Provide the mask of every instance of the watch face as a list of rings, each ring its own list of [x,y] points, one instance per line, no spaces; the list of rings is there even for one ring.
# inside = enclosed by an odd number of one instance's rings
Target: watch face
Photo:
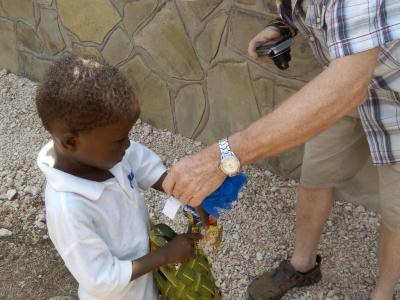
[[[233,157],[228,157],[224,158],[221,162],[221,168],[224,173],[228,175],[232,175],[237,173],[239,171],[240,165],[239,160],[235,157],[231,156]]]

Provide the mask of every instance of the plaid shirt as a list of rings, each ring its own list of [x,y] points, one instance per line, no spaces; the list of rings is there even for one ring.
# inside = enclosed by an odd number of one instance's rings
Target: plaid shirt
[[[400,0],[293,0],[289,3],[283,0],[283,4],[278,1],[278,10],[283,21],[292,27],[297,29],[306,37],[318,61],[324,66],[328,66],[330,61],[335,59],[378,47],[380,48],[379,60],[370,83],[368,96],[364,103],[359,106],[359,113],[369,144],[373,162],[378,165],[400,162]]]

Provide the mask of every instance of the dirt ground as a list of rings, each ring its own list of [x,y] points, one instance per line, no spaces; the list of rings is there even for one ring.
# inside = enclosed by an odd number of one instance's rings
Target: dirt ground
[[[58,296],[62,296],[58,300],[78,299],[76,295],[77,284],[63,265],[61,258],[57,255],[52,244],[48,239],[37,241],[27,240],[25,234],[8,237],[10,238],[0,240],[1,255],[0,256],[0,299],[48,299]]]
[[[11,236],[0,236],[0,299],[25,300],[69,300],[77,298],[77,284],[64,266],[47,235],[43,197],[44,179],[36,166],[36,156],[41,147],[49,140],[49,136],[42,127],[36,113],[33,100],[36,84],[28,80],[0,71],[0,228],[11,231]],[[268,269],[275,267],[283,259],[290,257],[293,246],[297,181],[277,177],[268,171],[250,167],[246,170],[248,177],[248,185],[241,193],[232,210],[222,215],[220,221],[224,228],[224,237],[220,251],[209,255],[216,281],[226,300],[237,300],[246,299],[246,288],[252,278]],[[363,207],[342,202],[337,202],[325,228],[318,251],[322,256],[323,279],[315,286],[291,290],[282,300],[334,300],[367,299],[374,285],[377,274],[377,226],[380,221],[379,216]],[[164,130],[159,130],[140,122],[133,128],[131,137],[149,147],[159,154],[168,167],[174,160],[201,149],[201,144]],[[169,223],[161,212],[166,197],[155,192],[150,192],[146,195],[152,220]],[[178,222],[171,224],[177,228],[183,224]],[[398,291],[396,298],[400,299]]]

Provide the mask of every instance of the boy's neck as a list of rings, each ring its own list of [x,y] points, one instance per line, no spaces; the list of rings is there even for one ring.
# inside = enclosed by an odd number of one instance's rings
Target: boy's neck
[[[114,177],[111,172],[91,166],[85,165],[63,154],[55,148],[54,150],[55,158],[54,168],[75,176],[94,181],[101,182]]]

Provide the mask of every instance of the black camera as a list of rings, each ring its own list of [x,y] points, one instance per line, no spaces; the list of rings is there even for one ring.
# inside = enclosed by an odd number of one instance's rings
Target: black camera
[[[292,37],[287,36],[282,39],[276,43],[272,44],[265,44],[260,46],[256,48],[256,53],[260,56],[267,56],[271,58],[275,64],[279,69],[284,70],[289,67],[289,62],[291,59],[290,51],[290,47],[294,42]]]

